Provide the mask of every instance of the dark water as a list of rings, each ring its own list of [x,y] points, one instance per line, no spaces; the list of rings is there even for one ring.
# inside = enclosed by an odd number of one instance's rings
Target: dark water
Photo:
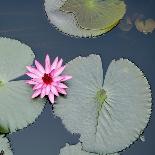
[[[142,69],[149,81],[151,85],[153,96],[154,99],[155,85],[155,32],[148,35],[138,32],[134,27],[128,32],[122,31],[117,27],[105,35],[94,39],[83,39],[73,38],[64,35],[51,26],[47,20],[43,5],[43,0],[0,0],[0,36],[10,37],[21,41],[32,47],[33,51],[35,52],[36,58],[43,62],[46,53],[50,54],[51,58],[58,56],[63,58],[66,62],[80,55],[85,56],[94,53],[100,54],[103,61],[104,74],[108,66],[112,59],[117,59],[122,57],[127,58],[132,61]],[[9,136],[14,151],[14,155],[58,155],[60,148],[64,146],[66,142],[73,144],[78,143],[78,136],[73,136],[65,129],[60,120],[53,116],[51,107],[48,103],[43,113],[35,123],[27,128]],[[155,155],[155,133],[154,135],[155,128],[154,121],[155,117],[154,108],[153,104],[153,111],[150,123],[145,130],[146,143],[139,140],[127,150],[122,153],[124,155]],[[154,10],[155,8],[155,0],[134,0],[136,1],[126,0],[126,3],[128,7],[127,15],[131,16],[135,14],[143,14],[147,18],[155,18]]]

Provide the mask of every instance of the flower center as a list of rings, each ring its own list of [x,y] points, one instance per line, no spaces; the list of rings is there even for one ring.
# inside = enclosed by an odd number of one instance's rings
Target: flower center
[[[43,82],[46,84],[51,84],[53,80],[52,79],[52,78],[50,74],[46,74],[46,72],[42,78]]]

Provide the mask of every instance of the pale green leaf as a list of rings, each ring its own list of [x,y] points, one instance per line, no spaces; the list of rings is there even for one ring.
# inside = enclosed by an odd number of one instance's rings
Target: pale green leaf
[[[78,133],[81,135],[80,140],[83,144],[83,148],[87,151],[102,154],[107,154],[111,153],[118,152],[124,149],[134,142],[140,135],[148,123],[151,112],[151,94],[149,85],[146,79],[141,71],[134,64],[127,60],[123,59],[116,61],[112,61],[105,76],[104,85],[102,85],[103,76],[102,65],[101,61],[99,57],[100,56],[92,55],[86,58],[79,57],[70,62],[67,67],[65,73],[73,76],[72,80],[68,81],[69,88],[67,97],[60,97],[57,102],[54,109],[55,115],[60,117],[65,126],[70,132],[74,133]]]
[[[43,109],[44,105],[44,100],[38,99],[31,99],[32,91],[32,89],[23,81],[12,81],[12,82],[5,83],[3,87],[0,87],[0,132],[3,133],[13,132],[19,129],[22,129],[28,125],[34,122],[36,118],[40,115]]]
[[[18,77],[25,73],[26,69],[25,66],[30,65],[32,64],[34,57],[33,50],[32,52],[31,48],[24,44],[16,40],[11,39],[7,38],[0,38],[0,81],[8,81]]]
[[[70,1],[66,0],[45,0],[45,8],[49,21],[61,31],[65,33],[66,34],[72,35],[80,37],[92,37],[100,35],[109,31],[115,26],[118,24],[119,20],[123,17],[125,10],[125,6],[123,1],[117,0],[106,0],[107,4],[108,2],[110,6],[111,5],[109,8],[113,7],[117,6],[115,10],[119,13],[116,16],[115,21],[111,16],[106,18],[110,19],[106,22],[104,26],[102,25],[101,27],[103,28],[91,28],[85,27],[85,28],[78,23],[74,13],[68,13],[69,11],[62,10],[62,6],[66,4],[72,5],[72,1],[70,4]],[[88,20],[90,19],[90,17],[85,17],[87,20],[83,20],[86,21],[88,25],[94,25],[95,22],[93,22],[96,18],[92,20]],[[94,9],[88,13],[89,15],[89,16],[93,15],[94,11],[96,12],[96,6],[98,9],[98,2],[95,0],[95,9]],[[79,2],[75,4],[79,6],[76,7],[82,8],[84,7],[80,0],[75,2]],[[122,8],[122,11],[119,10],[119,7]],[[84,19],[79,17],[80,20]],[[105,22],[105,20],[100,20],[102,22],[103,21]],[[71,10],[71,7],[67,7],[70,8]],[[86,10],[85,14],[87,12]],[[120,16],[120,17],[117,16],[121,15]],[[108,23],[109,21],[109,24],[106,24]],[[97,2],[97,6],[96,5]]]
[[[77,22],[77,23],[80,27],[84,29],[97,30],[105,29],[110,26],[119,21],[124,16],[126,9],[126,5],[125,7],[124,1],[120,0],[66,0],[60,9],[62,11],[69,13],[73,13]]]
[[[27,65],[31,65],[33,61],[34,57],[34,55],[30,47],[16,40],[5,38],[0,38],[0,133],[7,133],[17,131],[15,130],[21,129],[34,122],[35,120],[39,115],[43,109],[44,105],[43,101],[36,99],[32,100],[31,98],[32,92],[32,88],[24,83],[26,82],[24,81],[13,81],[11,82],[9,81],[20,76],[25,72],[26,68]]]
[[[7,155],[13,155],[13,153],[12,153],[8,139],[3,136],[4,135],[0,135],[0,154],[4,155],[2,154]]]
[[[72,145],[66,144],[66,146],[60,150],[60,154],[58,155],[97,155],[99,154],[90,153],[83,150],[82,151],[82,147],[80,143],[79,143],[75,145]],[[117,153],[113,153],[115,154],[109,154],[112,155],[120,155]]]

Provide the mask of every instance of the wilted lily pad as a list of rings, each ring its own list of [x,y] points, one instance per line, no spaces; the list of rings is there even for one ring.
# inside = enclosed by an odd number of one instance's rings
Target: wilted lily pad
[[[65,73],[73,76],[72,80],[68,82],[69,87],[68,94],[66,98],[62,97],[58,99],[58,104],[56,104],[54,109],[55,115],[60,117],[65,126],[70,132],[74,133],[78,133],[81,135],[80,140],[82,143],[84,150],[100,154],[108,154],[118,152],[124,149],[130,145],[136,140],[137,140],[148,123],[151,112],[151,96],[150,87],[146,79],[143,74],[138,67],[128,60],[124,59],[116,60],[118,61],[113,60],[110,65],[105,76],[104,83],[103,78],[102,63],[100,57],[96,55],[91,55],[88,57],[79,57],[68,63]]]
[[[64,1],[58,0],[45,0],[45,9],[48,17],[51,23],[55,25],[60,31],[62,31],[67,34],[82,37],[87,37],[96,36],[105,33],[110,30],[115,26],[117,25],[119,21],[124,16],[126,9],[126,7],[123,0],[107,0],[103,1],[97,0],[85,0],[87,1],[79,0],[62,0]]]
[[[131,17],[127,17],[129,16],[126,17],[122,20],[121,21],[119,25],[119,28],[123,31],[127,32],[131,30],[133,26],[133,23]]]
[[[10,147],[8,139],[1,135],[0,136],[0,155],[13,155],[13,154]]]
[[[31,88],[28,87],[25,83],[25,81],[9,81],[16,78],[24,73],[26,69],[25,66],[30,65],[31,65],[34,58],[34,55],[30,47],[15,40],[4,38],[0,38],[0,133],[7,133],[16,131],[17,129],[21,129],[25,127],[29,124],[34,122],[43,109],[44,105],[43,101],[37,99],[32,101],[31,96]]]
[[[96,154],[87,152],[83,150],[82,151],[82,147],[80,143],[79,143],[75,145],[72,145],[66,144],[66,146],[60,150],[60,154],[58,155],[98,155]],[[120,155],[117,153],[113,153],[115,154],[109,154],[112,155]]]
[[[139,32],[141,32],[145,34],[152,33],[154,31],[155,27],[155,20],[154,20],[150,18],[145,20],[140,19],[136,19],[135,24],[136,27]]]

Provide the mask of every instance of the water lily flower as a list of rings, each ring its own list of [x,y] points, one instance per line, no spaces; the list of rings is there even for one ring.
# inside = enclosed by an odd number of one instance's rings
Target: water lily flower
[[[66,66],[62,66],[63,60],[61,59],[59,60],[57,56],[51,65],[51,61],[49,56],[47,53],[45,60],[45,67],[43,67],[36,59],[35,61],[35,65],[36,67],[27,66],[27,68],[28,72],[26,74],[33,79],[29,80],[27,80],[26,83],[34,86],[33,87],[34,92],[32,96],[32,98],[35,98],[39,96],[39,94],[41,98],[45,97],[46,94],[48,96],[51,103],[53,104],[54,102],[54,97],[59,95],[60,94],[66,95],[67,94],[66,89],[68,88],[67,85],[64,84],[64,82],[72,78],[72,76],[68,75],[61,75],[61,74],[64,70]]]

